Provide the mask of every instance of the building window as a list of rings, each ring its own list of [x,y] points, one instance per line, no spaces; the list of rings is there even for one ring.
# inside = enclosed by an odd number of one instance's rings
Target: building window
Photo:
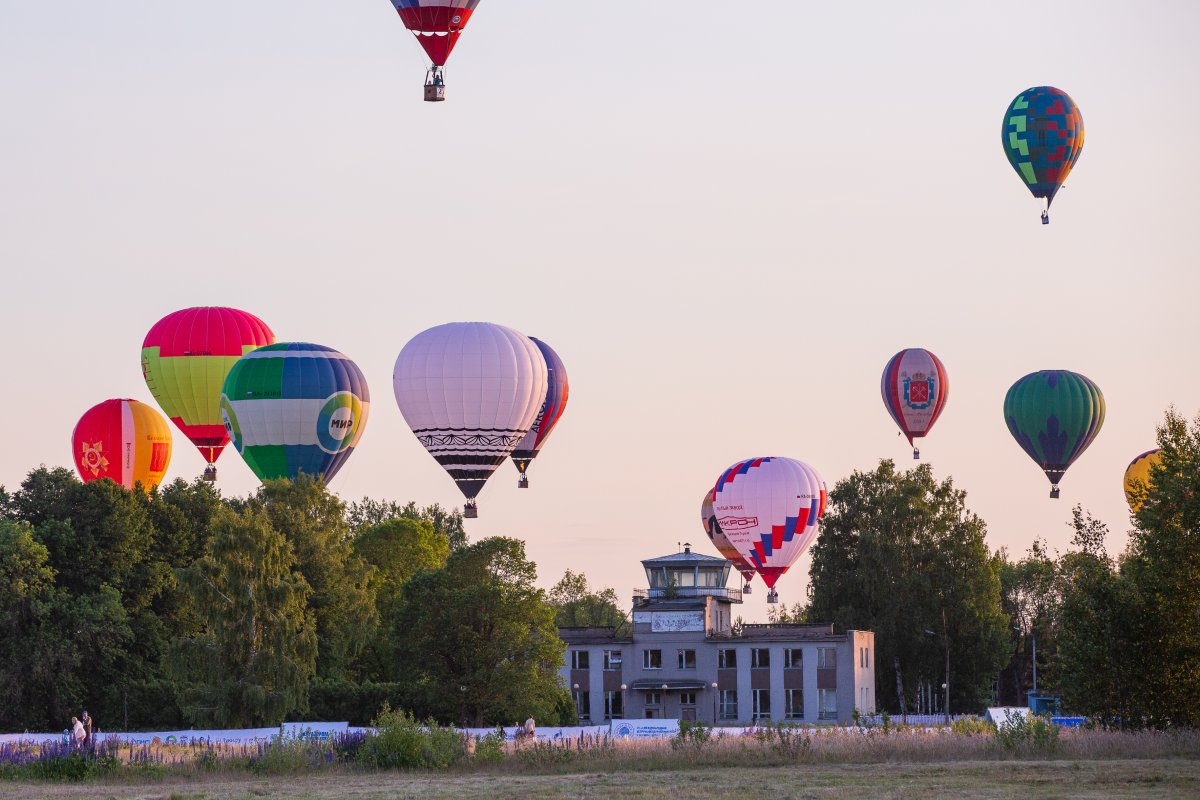
[[[837,693],[836,689],[818,689],[819,720],[835,720],[838,718],[837,705]]]
[[[738,718],[738,700],[736,690],[720,690],[720,715],[721,719],[733,720]]]
[[[802,669],[803,657],[803,651],[798,648],[789,648],[784,650],[784,665],[785,669]]]
[[[803,718],[803,693],[802,689],[787,689],[785,692],[785,717],[791,720]]]
[[[587,691],[575,691],[575,698],[578,718],[581,722],[590,719],[590,693]]]
[[[662,692],[656,691],[648,691],[646,694],[646,699],[645,703],[647,707],[654,706],[662,706]]]
[[[572,669],[577,670],[589,670],[589,652],[585,650],[574,650],[572,653]]]
[[[721,649],[718,653],[718,667],[721,669],[736,669],[737,665],[737,651],[734,649]]]
[[[605,693],[605,720],[619,719],[623,718],[623,693],[619,691],[609,691]]]
[[[823,669],[829,669],[836,668],[836,649],[832,648],[819,648],[817,652],[818,658],[818,668]]]
[[[770,665],[770,651],[766,648],[753,648],[751,651],[751,668],[768,668]]]
[[[658,670],[662,669],[662,651],[657,649],[652,650],[643,650],[643,668],[647,670]]]
[[[696,669],[696,651],[693,649],[683,649],[678,651],[678,668],[682,670],[685,669]]]
[[[696,692],[680,692],[680,705],[683,706],[694,707],[696,704]]]
[[[767,689],[752,689],[753,709],[753,720],[759,720],[770,719],[771,715],[770,700],[770,691]]]
[[[622,667],[622,651],[618,650],[604,650],[604,664],[603,669],[606,671],[620,671]]]

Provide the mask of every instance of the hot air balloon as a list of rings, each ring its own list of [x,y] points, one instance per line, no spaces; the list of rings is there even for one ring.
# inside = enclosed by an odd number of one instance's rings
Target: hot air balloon
[[[1105,406],[1103,395],[1095,383],[1083,375],[1065,370],[1044,370],[1024,376],[1009,389],[1004,402],[1004,414],[1010,432],[1024,450],[1046,474],[1052,485],[1051,498],[1059,498],[1059,483],[1064,473],[1092,442],[1098,434],[1104,422]]]
[[[236,362],[225,380],[220,400],[220,408],[225,428],[235,448],[260,480],[287,478],[294,480],[302,473],[330,482],[353,452],[364,431],[369,412],[370,395],[363,373],[353,361],[334,349],[317,344],[292,342],[268,345],[248,353]]]
[[[199,450],[207,464],[203,476],[206,481],[215,481],[217,473],[215,464],[229,440],[220,412],[220,393],[225,379],[235,362],[246,353],[275,341],[272,330],[256,316],[236,309],[219,307],[198,307],[173,312],[157,322],[145,337],[141,353],[142,372],[148,387],[165,414]]]
[[[769,603],[779,602],[774,587],[777,581],[795,562],[816,536],[818,523],[825,510],[827,495],[825,483],[811,466],[791,458],[765,457],[740,461],[723,472],[714,487],[713,508],[720,530],[744,558],[753,565],[770,590],[767,599]]]
[[[1132,512],[1137,513],[1142,505],[1142,496],[1150,482],[1150,474],[1152,466],[1160,462],[1160,450],[1156,448],[1139,455],[1131,461],[1124,473],[1123,480],[1123,485],[1125,496]]]
[[[445,99],[444,65],[480,0],[391,0],[394,6],[407,29],[414,34],[433,64],[427,70],[424,94],[425,101],[437,102]]]
[[[1043,199],[1042,223],[1049,224],[1048,208],[1080,156],[1084,142],[1084,126],[1078,107],[1066,93],[1054,87],[1042,86],[1030,88],[1016,97],[1006,111],[1002,125],[1002,145],[1009,161],[1035,198]]]
[[[746,560],[725,536],[718,523],[713,509],[714,489],[710,489],[703,497],[701,509],[701,521],[706,533],[714,546],[723,557],[730,561],[742,576],[744,581],[743,592],[748,595],[752,593],[750,583],[755,573],[755,567]]]
[[[883,401],[889,412],[913,448],[913,458],[918,460],[920,453],[913,440],[926,435],[941,414],[947,400],[949,387],[945,369],[941,361],[929,351],[919,348],[902,350],[890,359],[883,372],[881,386]]]
[[[147,492],[162,481],[171,460],[172,436],[166,420],[150,406],[133,399],[110,399],[92,407],[81,417],[72,434],[73,455],[76,468],[84,482],[108,478],[129,489],[139,482]]]
[[[398,406],[417,439],[454,480],[466,498],[464,517],[477,517],[476,497],[488,479],[530,430],[547,393],[547,364],[537,344],[514,329],[490,323],[471,322],[440,325],[418,334],[405,345],[394,364],[394,390]]]
[[[529,482],[526,473],[531,461],[535,458],[559,420],[566,407],[568,396],[568,380],[566,370],[561,359],[553,349],[539,339],[529,337],[537,346],[546,362],[548,373],[546,395],[531,429],[512,452],[511,457],[520,474],[518,488],[528,488]]]

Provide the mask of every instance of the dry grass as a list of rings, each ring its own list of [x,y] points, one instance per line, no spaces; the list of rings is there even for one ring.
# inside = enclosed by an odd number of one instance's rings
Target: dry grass
[[[536,800],[542,798],[685,798],[693,799],[769,796],[773,798],[1002,798],[1194,798],[1200,795],[1200,761],[1185,759],[1160,760],[1078,761],[977,761],[910,765],[872,764],[851,765],[805,764],[782,767],[714,767],[649,772],[587,773],[564,775],[428,774],[351,772],[265,779],[218,775],[203,779],[169,780],[156,783],[75,785],[5,784],[3,794],[11,800],[85,798],[180,800],[255,800],[259,798],[295,798],[305,800],[400,798],[480,800],[514,797]]]

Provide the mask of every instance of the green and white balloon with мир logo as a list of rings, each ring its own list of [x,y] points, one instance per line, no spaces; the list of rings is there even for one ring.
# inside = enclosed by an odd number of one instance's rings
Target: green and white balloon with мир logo
[[[225,380],[220,403],[222,421],[236,450],[260,480],[286,478],[294,480],[302,473],[330,482],[349,457],[365,429],[370,403],[369,391],[361,369],[342,353],[321,345],[291,342],[274,344],[254,350],[237,361]]]

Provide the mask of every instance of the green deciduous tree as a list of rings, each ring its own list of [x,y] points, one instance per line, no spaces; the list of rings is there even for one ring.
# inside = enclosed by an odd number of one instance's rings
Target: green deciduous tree
[[[1121,570],[1134,585],[1138,602],[1137,614],[1142,663],[1155,665],[1146,671],[1141,688],[1146,717],[1150,724],[1200,726],[1200,415],[1190,424],[1173,409],[1169,409],[1158,431],[1159,461],[1152,469],[1144,501],[1134,517],[1135,526]]]
[[[1003,547],[996,555],[1001,585],[1001,605],[1008,618],[1012,643],[1011,656],[1008,666],[998,674],[999,702],[1003,705],[1024,705],[1027,700],[1026,691],[1032,687],[1033,657],[1032,642],[1036,640],[1040,691],[1051,687],[1054,681],[1053,670],[1048,667],[1055,662],[1056,649],[1057,613],[1061,602],[1058,565],[1043,541],[1036,539],[1024,557],[1016,562],[1009,561]]]
[[[266,481],[249,505],[264,508],[274,529],[283,534],[291,545],[296,559],[296,566],[311,588],[309,605],[315,616],[318,641],[317,675],[324,678],[344,678],[362,648],[371,638],[378,625],[370,566],[353,552],[344,503],[327,490],[322,480],[302,474],[297,480]]]
[[[555,610],[536,586],[536,566],[526,558],[523,542],[496,536],[453,552],[442,570],[418,573],[405,585],[406,600],[397,631],[404,645],[401,649],[402,668],[415,678],[421,713],[429,713],[441,721],[479,726],[513,722],[531,715],[541,720],[558,719],[557,707],[565,690],[557,675],[565,650],[555,625]]]
[[[615,591],[609,587],[594,593],[590,590],[586,576],[568,569],[562,578],[550,591],[548,599],[556,611],[556,624],[560,627],[611,627],[615,629],[615,636],[622,637],[629,635],[630,625],[627,613],[622,609]]]
[[[436,533],[428,521],[396,517],[359,529],[353,540],[353,551],[374,568],[373,588],[380,625],[360,656],[356,671],[358,677],[370,680],[401,681],[404,677],[398,667],[397,646],[405,646],[403,633],[397,630],[397,621],[404,604],[404,587],[416,572],[439,570],[446,564],[449,548],[446,537]]]
[[[307,709],[307,687],[315,672],[317,653],[316,624],[307,602],[312,592],[297,567],[290,542],[272,526],[269,516],[253,506],[238,513],[223,511],[214,517],[206,554],[180,574],[194,601],[196,612],[203,621],[203,633],[177,642],[171,661],[171,675],[179,683],[185,713],[195,724],[234,727],[277,725],[291,712]]]
[[[871,472],[855,472],[834,487],[813,553],[809,618],[875,632],[877,695],[881,706],[907,710],[907,698],[919,683],[939,685],[944,681],[944,640],[949,640],[951,704],[952,711],[975,711],[983,705],[998,669],[1007,661],[1009,651],[1008,624],[1000,605],[999,567],[986,550],[984,522],[966,508],[966,493],[955,489],[950,479],[937,483],[928,464],[903,473],[888,459]]]
[[[464,526],[462,512],[456,508],[448,510],[436,503],[425,507],[419,507],[412,501],[402,505],[393,501],[381,501],[370,498],[364,498],[360,501],[350,503],[346,511],[346,519],[352,531],[356,532],[361,529],[399,518],[428,522],[436,533],[446,538],[451,549],[459,549],[467,544],[467,537]]]

